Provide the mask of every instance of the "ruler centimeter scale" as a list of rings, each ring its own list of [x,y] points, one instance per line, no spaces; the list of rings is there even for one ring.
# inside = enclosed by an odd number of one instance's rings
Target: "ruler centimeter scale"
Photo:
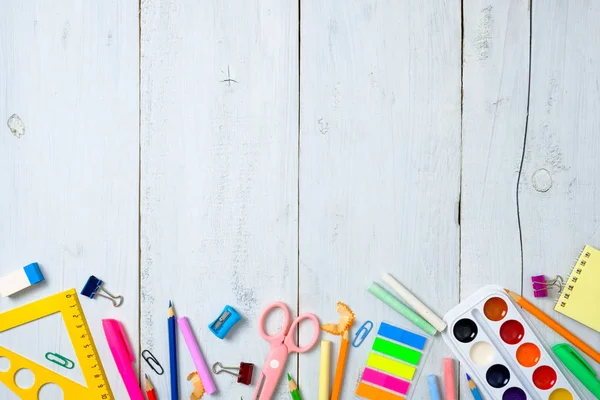
[[[108,381],[75,289],[71,289],[0,314],[0,333],[56,313],[60,312],[87,386],[82,385],[67,378],[45,367],[0,346],[0,357],[6,357],[10,362],[10,369],[5,372],[0,372],[0,381],[23,400],[37,400],[39,391],[44,384],[53,383],[59,386],[64,394],[64,400],[114,400]],[[35,378],[35,382],[31,388],[23,389],[17,386],[14,379],[16,372],[23,368],[31,370]]]

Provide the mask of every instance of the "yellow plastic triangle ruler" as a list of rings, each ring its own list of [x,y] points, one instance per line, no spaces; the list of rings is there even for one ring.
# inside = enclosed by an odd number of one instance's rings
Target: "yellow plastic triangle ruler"
[[[71,289],[0,314],[0,333],[53,314],[60,313],[65,325],[87,386],[82,385],[67,378],[49,369],[0,346],[0,357],[6,357],[10,362],[10,369],[5,372],[0,372],[0,381],[23,400],[37,400],[40,388],[46,384],[53,383],[61,387],[64,394],[64,400],[114,400],[108,381],[88,326],[75,289]],[[18,370],[24,368],[31,370],[35,377],[34,385],[28,389],[19,388],[15,383],[15,375]]]

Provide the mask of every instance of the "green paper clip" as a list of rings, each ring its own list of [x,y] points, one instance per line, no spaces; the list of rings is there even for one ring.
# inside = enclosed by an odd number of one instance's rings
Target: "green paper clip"
[[[73,369],[75,365],[73,361],[59,354],[50,352],[45,353],[45,357],[47,360],[60,366],[69,369]]]

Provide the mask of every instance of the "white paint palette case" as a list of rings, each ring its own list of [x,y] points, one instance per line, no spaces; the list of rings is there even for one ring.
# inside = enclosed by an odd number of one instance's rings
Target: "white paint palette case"
[[[582,398],[575,388],[567,379],[563,371],[539,335],[524,317],[519,308],[500,286],[485,286],[449,311],[444,317],[449,329],[442,333],[444,340],[467,369],[486,399],[509,400],[573,400]]]

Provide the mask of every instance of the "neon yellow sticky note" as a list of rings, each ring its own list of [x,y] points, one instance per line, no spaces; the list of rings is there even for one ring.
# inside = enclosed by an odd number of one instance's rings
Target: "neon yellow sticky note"
[[[383,371],[395,376],[409,380],[412,380],[416,371],[415,367],[402,363],[381,355],[375,353],[371,353],[367,361],[367,366]]]

